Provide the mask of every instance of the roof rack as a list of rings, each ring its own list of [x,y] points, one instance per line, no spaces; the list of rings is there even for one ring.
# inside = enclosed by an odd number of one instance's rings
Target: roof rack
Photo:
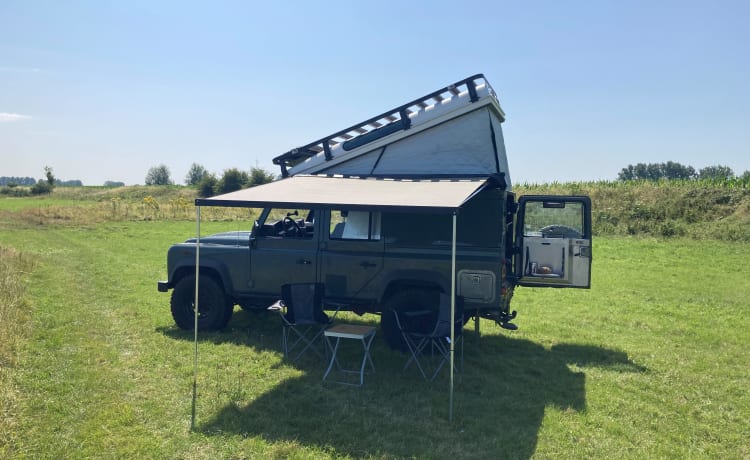
[[[280,166],[283,178],[289,176],[288,168],[318,154],[323,153],[327,162],[332,159],[331,148],[340,144],[347,151],[402,130],[408,130],[411,126],[411,116],[430,106],[458,96],[467,92],[472,103],[477,101],[479,97],[477,90],[479,83],[485,85],[490,95],[497,97],[483,74],[476,74],[379,115],[315,141],[300,147],[291,150],[273,159],[273,163]]]

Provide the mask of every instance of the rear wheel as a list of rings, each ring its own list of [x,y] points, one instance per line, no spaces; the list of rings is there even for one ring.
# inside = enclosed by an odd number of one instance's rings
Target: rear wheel
[[[402,336],[395,318],[394,312],[424,312],[426,313],[409,317],[404,315],[400,316],[403,328],[417,332],[430,332],[435,324],[439,301],[438,291],[418,288],[411,288],[397,292],[386,300],[381,317],[381,329],[387,345],[392,349],[402,351],[407,351],[407,347]]]
[[[228,300],[220,284],[209,276],[201,276],[199,290],[199,305],[198,330],[215,330],[223,328],[232,316],[233,306]],[[191,275],[181,279],[176,285],[171,296],[171,310],[173,318],[178,327],[185,330],[193,330],[194,326],[195,304],[195,276]]]

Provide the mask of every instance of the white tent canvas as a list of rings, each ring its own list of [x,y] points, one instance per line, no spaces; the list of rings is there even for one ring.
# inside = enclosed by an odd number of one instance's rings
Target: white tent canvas
[[[430,176],[446,175],[465,176],[504,174],[507,185],[510,189],[510,178],[501,124],[506,118],[495,93],[483,76],[477,75],[435,92],[378,116],[275,158],[274,162],[282,166],[283,175],[310,174],[335,174],[365,176],[391,176],[395,175]]]
[[[499,122],[494,118],[491,109],[484,107],[428,129],[414,133],[404,132],[400,138],[382,147],[364,152],[340,162],[310,161],[310,166],[304,163],[292,169],[292,174],[298,171],[333,174],[364,175],[420,174],[465,174],[470,175],[503,172],[509,178],[507,161]]]

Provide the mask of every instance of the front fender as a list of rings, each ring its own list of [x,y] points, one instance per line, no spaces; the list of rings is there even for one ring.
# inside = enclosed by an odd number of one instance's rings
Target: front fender
[[[225,293],[231,295],[234,291],[234,289],[228,268],[220,261],[208,259],[200,259],[200,275],[211,276],[218,278],[217,281],[221,282]],[[172,288],[183,277],[195,274],[195,265],[194,260],[189,262],[185,261],[176,265],[172,271],[168,284],[168,288]],[[159,286],[160,291],[162,287],[160,281]]]

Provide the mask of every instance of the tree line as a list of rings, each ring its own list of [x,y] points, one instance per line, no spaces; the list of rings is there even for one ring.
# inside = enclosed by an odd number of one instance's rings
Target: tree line
[[[735,180],[750,183],[750,170],[736,176],[730,167],[722,165],[707,166],[697,171],[691,166],[671,161],[664,163],[640,163],[623,168],[618,174],[618,181],[635,181],[644,180],[648,181],[671,180],[703,180],[723,182]],[[220,176],[207,170],[199,163],[192,163],[184,179],[184,185],[195,187],[200,197],[209,197],[267,183],[277,179],[273,173],[256,166],[247,171],[236,168],[225,169]],[[50,193],[55,186],[83,186],[82,182],[78,180],[61,181],[55,177],[51,167],[44,166],[45,178],[37,180],[30,177],[18,177],[0,176],[0,193],[5,194],[41,194]],[[145,185],[174,185],[169,168],[163,164],[149,168],[145,178]],[[113,187],[124,186],[124,182],[106,181],[104,186]],[[30,187],[20,191],[18,187]]]
[[[185,185],[196,187],[199,197],[209,197],[271,182],[277,178],[274,174],[262,168],[256,166],[247,171],[236,168],[225,169],[220,177],[208,171],[201,164],[193,163],[190,167],[184,180]],[[149,168],[145,180],[145,185],[174,185],[169,168],[163,164]]]
[[[51,167],[45,165],[44,169],[45,175],[45,179],[40,179],[35,182],[32,178],[31,182],[24,180],[23,184],[30,185],[30,188],[20,187],[20,184],[13,182],[9,182],[0,188],[0,194],[5,195],[17,196],[38,195],[47,194],[51,193],[57,182]],[[29,178],[20,178],[23,179],[27,179]]]
[[[277,178],[274,174],[259,167],[253,167],[248,172],[235,168],[227,169],[219,176],[206,170],[202,165],[193,162],[184,180],[185,185],[195,187],[200,197],[208,197],[270,182]],[[49,193],[57,186],[84,186],[80,180],[62,181],[56,178],[51,167],[45,165],[44,170],[45,178],[37,180],[31,177],[16,177],[4,176],[0,177],[0,194],[18,196],[36,195]],[[145,185],[175,185],[169,169],[164,163],[149,169],[145,178]],[[125,182],[113,181],[105,181],[104,187],[117,187],[124,186]]]
[[[697,171],[691,166],[681,164],[676,162],[669,161],[665,163],[639,163],[635,165],[629,165],[621,170],[618,175],[618,180],[622,181],[643,180],[653,181],[666,180],[694,180],[727,181],[738,179],[743,181],[750,182],[750,171],[746,171],[741,175],[737,176],[730,167],[721,165],[708,166]]]
[[[22,187],[29,187],[36,184],[37,180],[31,177],[0,176],[0,186],[15,187],[21,186]],[[82,180],[64,180],[66,181],[55,179],[55,185],[60,186],[69,186],[74,187],[79,186],[83,186]]]

